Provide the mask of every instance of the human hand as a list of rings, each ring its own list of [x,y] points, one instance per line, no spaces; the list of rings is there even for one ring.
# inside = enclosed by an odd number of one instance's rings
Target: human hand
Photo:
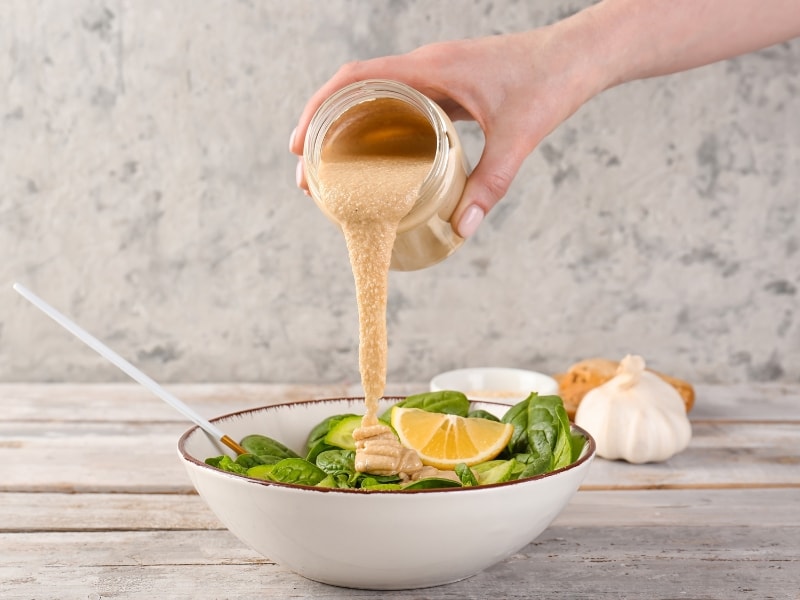
[[[471,175],[451,221],[455,232],[465,238],[473,234],[486,214],[507,192],[522,163],[540,141],[596,93],[625,81],[674,73],[761,48],[800,35],[800,0],[774,0],[766,4],[761,0],[652,0],[643,4],[640,0],[603,0],[553,25],[520,33],[431,44],[406,54],[350,63],[344,66],[310,98],[302,113],[289,145],[292,152],[302,156],[304,139],[311,117],[328,96],[350,83],[371,78],[395,79],[412,86],[438,103],[453,120],[472,119],[482,128],[485,140],[482,156]],[[297,172],[298,186],[307,190],[300,160]]]
[[[469,177],[460,202],[453,215],[452,226],[461,237],[471,236],[489,211],[506,193],[523,162],[543,138],[602,87],[584,72],[587,63],[555,25],[527,32],[466,40],[437,43],[421,47],[407,54],[346,64],[308,100],[290,140],[290,151],[302,157],[304,140],[310,120],[323,101],[339,89],[360,80],[376,78],[396,80],[408,84],[438,103],[452,120],[475,120],[482,129],[485,142],[481,158]],[[300,158],[297,175],[298,186],[307,191]]]

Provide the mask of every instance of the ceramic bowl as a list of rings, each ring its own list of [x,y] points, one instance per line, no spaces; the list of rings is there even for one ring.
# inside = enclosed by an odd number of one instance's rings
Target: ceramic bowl
[[[531,479],[482,487],[411,491],[371,492],[317,488],[265,482],[221,471],[204,464],[205,458],[222,454],[227,450],[196,426],[179,439],[178,453],[197,491],[220,520],[241,541],[264,556],[309,579],[338,586],[367,589],[408,589],[439,585],[467,578],[515,553],[535,539],[565,507],[582,482],[596,451],[593,439],[576,425],[573,429],[589,439],[580,458],[568,467]],[[333,414],[363,413],[363,398],[347,398],[287,403],[238,412],[211,420],[227,435],[237,440],[250,433],[260,433],[277,439],[302,454],[307,435],[314,425]],[[491,403],[478,403],[474,405],[500,416],[509,407]],[[382,411],[401,398],[385,398]]]
[[[514,368],[490,367],[465,368],[444,372],[433,377],[430,382],[430,391],[453,390],[464,392],[469,399],[497,402],[507,404],[514,404],[526,398],[534,391],[541,395],[559,394],[559,387],[557,381],[546,374],[534,371]]]

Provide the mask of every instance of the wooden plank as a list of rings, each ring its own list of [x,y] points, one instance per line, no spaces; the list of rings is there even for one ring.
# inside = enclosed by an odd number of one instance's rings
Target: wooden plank
[[[97,492],[145,492],[187,493],[193,489],[187,474],[177,457],[177,440],[188,426],[182,423],[63,423],[0,423],[0,491]]]
[[[785,383],[740,383],[736,384],[715,385],[701,384],[695,386],[696,396],[695,406],[690,413],[691,420],[732,420],[777,421],[782,422],[800,420],[800,385]]]
[[[185,493],[192,490],[189,479],[177,457],[177,440],[188,426],[179,422],[152,423],[86,422],[60,423],[0,422],[0,491],[75,492],[146,492]],[[701,423],[694,426],[694,438],[688,449],[664,463],[639,465],[596,459],[583,485],[586,489],[650,488],[655,487],[800,486],[800,447],[796,442],[800,437],[800,424]]]
[[[99,493],[84,494],[66,493],[0,493],[0,532],[69,531],[108,531],[223,529],[225,528],[197,494],[159,494]]]
[[[800,488],[785,489],[601,491],[580,491],[553,523],[558,526],[570,527],[649,526],[684,526],[703,527],[734,526],[747,523],[754,527],[800,526]],[[0,498],[0,532],[108,531],[225,529],[198,495],[192,494],[130,494],[1,493]],[[752,522],[757,513],[758,519]]]
[[[107,384],[0,384],[0,406],[2,410],[0,421],[72,421],[187,422],[181,414],[138,384],[111,383]],[[320,385],[256,384],[179,384],[164,387],[208,419],[231,412],[289,401],[342,396],[347,395],[348,387],[343,384]]]
[[[730,527],[741,526],[769,528],[773,527],[800,526],[800,488],[783,489],[713,489],[594,491],[580,490],[553,523],[554,526],[589,528],[594,527],[608,527],[653,526]]]
[[[798,573],[800,569],[800,527],[773,528],[725,527],[612,527],[584,528],[555,526],[547,530],[539,539],[499,564],[465,581],[421,591],[395,592],[387,595],[398,598],[523,598],[538,597],[603,598],[753,598],[797,598]],[[211,597],[262,598],[340,598],[376,597],[376,593],[335,588],[307,581],[239,546],[227,531],[158,532],[0,534],[0,548],[13,548],[15,553],[0,564],[0,596],[7,598],[122,597],[129,598],[152,598],[168,590],[171,598]]]
[[[800,486],[800,446],[796,443],[800,436],[800,424],[768,423],[694,423],[693,438],[688,448],[665,462],[649,464],[632,464],[622,461],[612,461],[598,458],[591,467],[583,485],[584,489],[645,489],[669,487],[726,487]]]
[[[139,385],[132,383],[106,384],[0,384],[0,421],[68,421],[101,420],[134,422],[139,421],[186,421],[181,415]],[[697,401],[690,415],[693,420],[800,421],[800,384],[737,384],[733,385],[696,385]],[[293,400],[362,395],[360,386],[351,382],[314,385],[280,384],[173,384],[165,387],[208,418],[234,411]],[[388,383],[386,395],[403,395],[425,391],[428,383]]]

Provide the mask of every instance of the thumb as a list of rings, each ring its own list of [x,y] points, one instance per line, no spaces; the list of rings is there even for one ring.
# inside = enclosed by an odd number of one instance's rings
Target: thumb
[[[474,234],[483,219],[489,212],[505,195],[529,151],[518,144],[495,141],[487,137],[481,159],[468,178],[464,191],[451,220],[454,229],[459,236],[467,238]]]

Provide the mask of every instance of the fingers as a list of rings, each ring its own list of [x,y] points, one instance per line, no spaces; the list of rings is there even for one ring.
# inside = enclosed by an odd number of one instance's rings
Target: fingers
[[[296,178],[296,183],[297,187],[301,189],[307,196],[310,194],[307,182],[305,176],[303,158],[299,157],[297,162],[295,174]]]
[[[512,135],[508,137],[488,136],[481,159],[469,177],[460,201],[451,220],[455,232],[462,237],[467,238],[473,235],[484,218],[499,201],[504,197],[523,162],[530,152],[527,144],[520,143],[520,137]]]

